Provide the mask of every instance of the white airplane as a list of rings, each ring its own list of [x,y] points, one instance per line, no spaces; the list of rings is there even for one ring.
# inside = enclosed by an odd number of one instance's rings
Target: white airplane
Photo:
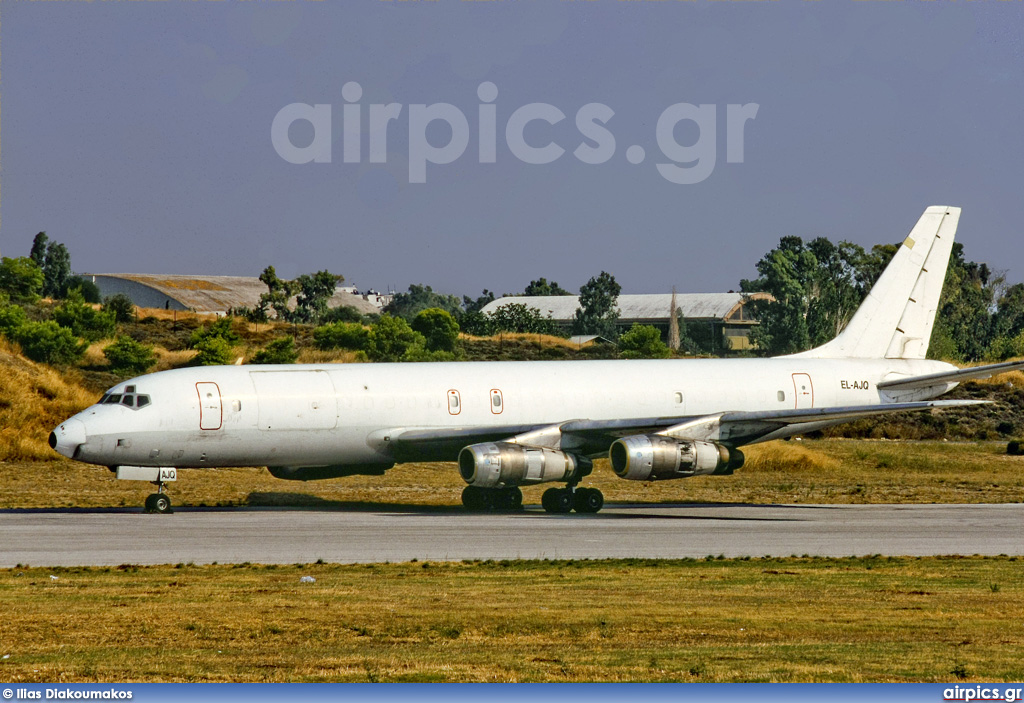
[[[544,492],[542,506],[551,513],[598,512],[605,501],[597,489],[579,487],[596,457],[609,454],[613,471],[623,479],[646,481],[731,473],[743,464],[742,445],[789,437],[861,417],[900,411],[967,405],[980,401],[931,401],[966,379],[981,378],[1024,366],[1015,362],[965,369],[925,359],[960,213],[957,207],[928,207],[845,330],[835,340],[808,352],[770,359],[735,359],[226,366],[184,368],[145,375],[114,386],[96,404],[62,423],[49,437],[51,447],[69,458],[109,467],[120,479],[153,481],[159,491],[146,498],[147,511],[163,513],[172,509],[164,484],[177,479],[177,469],[267,465],[274,477],[304,481],[360,474],[380,474],[401,461],[455,461],[466,484],[461,500],[469,509],[517,509],[523,504],[520,486],[550,482],[567,484]]]

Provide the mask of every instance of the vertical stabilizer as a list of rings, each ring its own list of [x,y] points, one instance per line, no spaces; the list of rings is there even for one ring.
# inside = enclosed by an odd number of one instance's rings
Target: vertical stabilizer
[[[932,206],[926,210],[842,333],[835,339],[820,347],[794,356],[812,358],[869,358],[924,359],[927,353],[960,214],[960,207]]]

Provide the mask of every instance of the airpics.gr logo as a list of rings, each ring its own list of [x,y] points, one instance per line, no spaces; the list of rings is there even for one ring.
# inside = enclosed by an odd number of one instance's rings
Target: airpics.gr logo
[[[1021,700],[1022,688],[1004,688],[981,686],[965,687],[957,686],[944,689],[943,701],[1004,701],[1008,703],[1013,703]]]
[[[368,163],[386,164],[389,123],[405,121],[408,132],[408,177],[410,183],[426,183],[428,165],[449,165],[463,156],[470,147],[472,128],[464,112],[451,103],[410,104],[407,111],[401,103],[361,105],[362,87],[354,81],[342,86],[342,162],[348,164],[363,163],[364,125],[368,135]],[[716,104],[675,103],[663,109],[655,125],[655,139],[662,158],[655,166],[662,177],[673,183],[684,185],[700,183],[709,177],[717,164],[719,110]],[[331,163],[333,157],[332,104],[290,103],[277,112],[270,129],[273,147],[280,157],[291,164]],[[547,103],[530,103],[513,110],[504,124],[504,141],[510,153],[521,162],[533,165],[549,164],[561,158],[567,150],[553,140],[541,145],[527,142],[527,125],[538,120],[554,126],[567,118],[560,108]],[[578,108],[574,123],[581,138],[571,154],[582,163],[593,165],[608,163],[617,151],[616,139],[608,125],[616,112],[603,103],[588,103]],[[474,150],[480,164],[497,162],[498,149],[498,87],[492,82],[483,82],[477,88],[476,141]],[[758,103],[728,104],[724,111],[726,163],[743,163],[745,124],[757,116]],[[313,128],[313,139],[307,146],[295,146],[289,134],[290,126],[299,121],[307,121]],[[436,145],[428,141],[427,132],[433,123],[445,123],[452,133],[446,144]],[[692,144],[682,144],[676,139],[675,128],[686,121],[696,126],[699,136]],[[644,146],[633,144],[625,150],[626,161],[638,166],[647,158]]]

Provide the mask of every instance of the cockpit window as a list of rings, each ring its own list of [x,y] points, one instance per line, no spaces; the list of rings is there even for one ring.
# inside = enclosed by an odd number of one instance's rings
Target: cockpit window
[[[141,394],[137,395],[130,393],[119,394],[113,393],[106,393],[98,402],[98,404],[105,404],[120,405],[130,408],[142,408],[151,404],[151,396]],[[128,389],[134,389],[134,386],[129,386]]]
[[[125,389],[125,393],[131,394],[135,393],[136,389],[137,388],[133,385],[127,385]]]

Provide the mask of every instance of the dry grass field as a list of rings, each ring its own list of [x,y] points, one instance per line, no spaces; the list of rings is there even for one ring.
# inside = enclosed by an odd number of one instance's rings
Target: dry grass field
[[[708,476],[676,481],[651,483],[623,481],[615,476],[605,460],[596,462],[594,473],[583,484],[601,488],[608,502],[647,503],[976,503],[1019,502],[1024,500],[1024,457],[1007,456],[1003,443],[896,442],[865,440],[818,440],[799,442],[777,442],[747,448],[748,464],[732,476]],[[453,462],[397,465],[383,476],[359,476],[303,483],[275,479],[263,468],[183,470],[169,490],[176,505],[266,505],[299,506],[321,505],[426,506],[459,504],[463,483]],[[140,506],[152,487],[145,482],[117,481],[107,469],[62,459],[50,461],[0,461],[0,509],[23,508]],[[526,504],[539,504],[545,485],[524,488]]]
[[[751,560],[420,563],[362,565],[224,566],[178,566],[53,569],[21,568],[0,571],[0,606],[5,614],[0,636],[0,678],[7,682],[132,681],[1020,681],[1024,674],[1024,588],[1019,560],[1006,558],[755,559]]]

